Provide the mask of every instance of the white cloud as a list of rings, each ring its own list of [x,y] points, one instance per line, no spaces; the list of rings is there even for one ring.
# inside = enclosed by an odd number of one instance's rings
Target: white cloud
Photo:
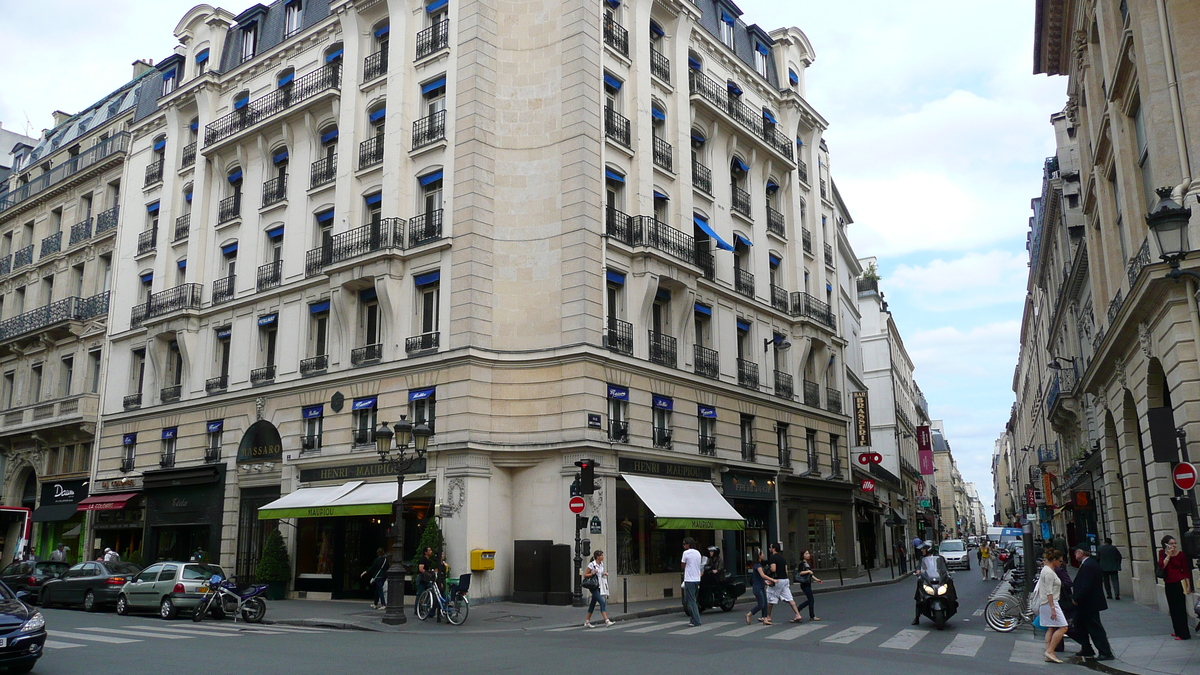
[[[936,258],[923,265],[901,265],[885,277],[885,286],[893,302],[901,297],[924,311],[937,312],[974,310],[1006,303],[1019,303],[1024,298],[1028,271],[1026,255],[999,250],[993,250],[982,253],[969,253],[951,260]]]

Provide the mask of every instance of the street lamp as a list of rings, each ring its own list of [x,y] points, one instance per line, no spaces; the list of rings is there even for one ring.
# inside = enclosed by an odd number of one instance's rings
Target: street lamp
[[[1180,205],[1171,198],[1171,187],[1161,187],[1156,190],[1160,200],[1145,218],[1148,226],[1154,234],[1159,245],[1161,259],[1171,264],[1168,277],[1177,280],[1184,275],[1200,278],[1200,274],[1180,269],[1180,262],[1189,254],[1188,227],[1192,209]]]
[[[1064,370],[1064,363],[1069,363],[1073,368],[1075,361],[1075,357],[1059,357],[1055,356],[1046,366],[1048,369],[1057,370]]]
[[[426,423],[420,422],[415,426],[402,415],[401,420],[394,425],[395,431],[389,428],[386,422],[382,422],[380,428],[375,431],[375,440],[382,465],[395,464],[397,480],[397,498],[393,504],[394,522],[392,562],[386,574],[388,584],[386,608],[383,624],[398,625],[406,623],[407,619],[404,612],[404,583],[405,572],[402,561],[404,555],[403,488],[405,472],[419,459],[424,457],[432,431]],[[408,453],[410,439],[413,445],[413,454]],[[392,445],[393,437],[397,443]]]

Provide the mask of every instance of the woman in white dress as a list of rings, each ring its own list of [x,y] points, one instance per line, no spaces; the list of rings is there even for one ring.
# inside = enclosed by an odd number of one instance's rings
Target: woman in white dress
[[[1047,662],[1062,663],[1053,653],[1067,631],[1067,620],[1058,602],[1063,585],[1055,570],[1063,564],[1062,554],[1054,549],[1047,549],[1044,554],[1044,564],[1039,575],[1034,603],[1038,610],[1039,622],[1046,631],[1044,656]]]

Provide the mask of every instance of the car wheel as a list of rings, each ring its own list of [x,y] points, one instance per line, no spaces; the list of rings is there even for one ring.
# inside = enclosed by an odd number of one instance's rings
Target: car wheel
[[[83,609],[88,612],[93,612],[98,611],[99,607],[96,601],[94,594],[92,590],[87,590],[83,599]]]
[[[160,616],[165,620],[173,620],[177,615],[178,611],[170,597],[164,597],[160,604]]]
[[[130,610],[126,596],[120,595],[118,598],[116,606],[116,612],[118,615],[125,616],[129,615]]]
[[[42,590],[41,599],[41,604],[42,608],[51,608],[52,606],[51,595],[49,589]]]

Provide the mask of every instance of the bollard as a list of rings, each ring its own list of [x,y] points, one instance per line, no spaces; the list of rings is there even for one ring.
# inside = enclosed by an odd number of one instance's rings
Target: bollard
[[[869,583],[873,583],[873,579],[872,578],[870,565],[868,563],[867,570],[867,574]]]
[[[839,559],[837,569],[839,577],[839,585],[844,587],[844,582],[841,563]]]
[[[623,580],[623,614],[628,614],[628,579],[626,576]]]

